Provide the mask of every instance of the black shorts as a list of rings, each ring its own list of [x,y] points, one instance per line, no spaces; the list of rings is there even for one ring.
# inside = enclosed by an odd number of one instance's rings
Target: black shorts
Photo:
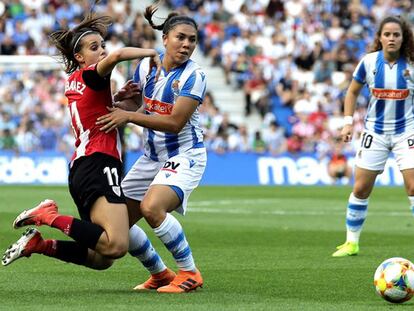
[[[90,210],[92,206],[99,197],[105,196],[108,202],[113,203],[126,203],[126,201],[121,186],[122,162],[114,157],[101,153],[94,153],[94,154],[77,159],[70,170],[68,184],[69,182],[69,190],[74,201],[77,206],[81,219],[90,221]]]

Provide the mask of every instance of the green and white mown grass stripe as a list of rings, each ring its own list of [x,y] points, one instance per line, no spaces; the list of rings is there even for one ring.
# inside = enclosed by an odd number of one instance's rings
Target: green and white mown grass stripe
[[[360,255],[349,258],[334,258],[330,256],[337,245],[343,242],[345,235],[345,210],[350,187],[201,187],[195,191],[190,200],[188,214],[184,217],[175,215],[183,225],[197,263],[205,279],[205,288],[186,295],[160,295],[156,293],[136,293],[130,289],[147,278],[147,273],[134,258],[127,256],[118,261],[107,271],[95,271],[58,261],[39,255],[21,259],[7,267],[0,267],[0,310],[238,310],[389,310],[395,308],[376,295],[373,285],[373,275],[377,265],[387,258],[396,256],[414,259],[414,221],[409,208],[407,198],[402,188],[376,188],[371,198],[367,221],[361,237]],[[29,208],[46,198],[52,198],[57,201],[62,212],[77,215],[66,187],[36,187],[2,186],[0,190],[0,252],[20,237],[22,230],[13,230],[11,224],[14,218],[22,209]],[[154,245],[170,267],[175,268],[171,256],[156,238],[145,222],[141,221],[142,227],[149,235]],[[60,231],[41,226],[41,233],[47,238],[67,239]],[[410,309],[414,307],[414,300],[406,303],[404,307]]]

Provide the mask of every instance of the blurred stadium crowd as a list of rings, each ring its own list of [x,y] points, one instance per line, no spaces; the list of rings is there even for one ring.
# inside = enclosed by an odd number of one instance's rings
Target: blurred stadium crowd
[[[243,90],[245,99],[243,104],[247,121],[250,114],[259,114],[263,121],[260,130],[252,130],[248,124],[233,124],[214,99],[214,90],[209,90],[200,111],[209,149],[218,152],[236,151],[278,154],[285,152],[316,152],[321,157],[337,149],[339,131],[342,126],[342,109],[344,96],[356,64],[372,43],[377,23],[386,15],[400,15],[414,22],[414,6],[410,0],[224,0],[171,0],[166,2],[171,8],[194,17],[199,25],[200,49],[211,61],[211,66],[220,66],[227,83],[231,88]],[[6,72],[0,68],[0,149],[23,152],[50,150],[68,152],[74,148],[64,93],[64,74],[60,71],[28,71]],[[71,26],[79,22],[83,13],[89,10],[88,1],[46,0],[2,0],[0,4],[0,55],[56,55],[56,51],[48,44],[47,34],[65,25]],[[113,16],[114,22],[108,37],[107,47],[109,51],[124,46],[156,47],[156,35],[143,18],[139,1],[107,0],[97,5],[97,10]],[[141,129],[134,126],[127,126],[124,131],[125,146],[129,150],[140,150],[142,146]],[[120,87],[131,74],[135,64],[129,63],[119,67],[114,77],[114,89]],[[367,102],[366,96],[361,96],[355,116],[356,135],[360,132]],[[349,145],[345,149],[351,152],[355,146]]]

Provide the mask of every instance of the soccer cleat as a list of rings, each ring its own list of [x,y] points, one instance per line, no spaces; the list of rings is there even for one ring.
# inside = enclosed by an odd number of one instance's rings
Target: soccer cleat
[[[28,228],[23,234],[21,238],[16,242],[9,247],[5,252],[2,258],[2,265],[6,266],[18,259],[24,256],[29,258],[33,252],[34,253],[38,245],[43,242],[43,238],[38,230],[34,228]]]
[[[39,226],[45,224],[50,226],[54,220],[58,217],[58,208],[55,202],[48,199],[43,201],[38,205],[32,209],[26,210],[17,216],[13,223],[13,227],[16,229],[25,226],[30,225],[34,225]]]
[[[151,276],[147,281],[134,287],[134,290],[139,291],[141,291],[154,290],[167,285],[176,277],[176,274],[171,270],[167,268],[163,271],[152,275]]]
[[[338,250],[332,254],[332,257],[341,257],[357,255],[359,251],[359,247],[358,243],[350,242],[346,242],[343,244],[338,246],[337,248]]]
[[[179,270],[178,274],[170,284],[157,289],[157,292],[162,293],[182,293],[191,291],[203,286],[203,280],[201,274],[197,269],[195,272]]]

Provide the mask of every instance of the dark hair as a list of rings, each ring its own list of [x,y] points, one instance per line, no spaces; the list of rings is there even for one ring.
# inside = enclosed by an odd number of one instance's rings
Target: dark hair
[[[401,27],[403,40],[400,50],[400,54],[404,56],[409,62],[414,63],[414,38],[413,33],[409,24],[402,17],[394,16],[388,16],[382,20],[380,24],[376,33],[373,45],[370,51],[371,52],[382,50],[382,45],[380,41],[381,34],[384,26],[388,23],[396,23]]]
[[[166,34],[177,25],[182,24],[186,24],[190,25],[194,27],[197,32],[198,30],[198,26],[194,19],[184,15],[180,15],[179,13],[175,12],[171,12],[163,23],[159,25],[155,25],[152,20],[152,17],[159,7],[161,1],[158,1],[152,5],[148,6],[145,11],[144,16],[147,20],[153,29],[162,30],[163,34]]]
[[[82,38],[86,33],[91,34],[96,33],[104,37],[106,36],[108,28],[112,23],[111,17],[107,16],[98,16],[91,12],[82,20],[82,22],[72,29],[60,30],[54,32],[49,35],[49,39],[53,45],[55,45],[59,52],[63,58],[63,62],[65,66],[65,72],[69,74],[75,71],[80,66],[74,56],[74,55],[82,49]]]

